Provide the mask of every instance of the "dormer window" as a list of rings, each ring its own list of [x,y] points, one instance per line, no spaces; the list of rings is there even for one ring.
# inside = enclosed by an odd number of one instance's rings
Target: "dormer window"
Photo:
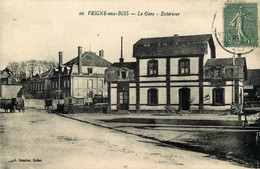
[[[223,67],[221,66],[217,66],[215,67],[214,76],[217,77],[222,77],[224,72],[223,71]]]
[[[88,74],[93,74],[93,68],[88,68]]]
[[[150,47],[150,44],[144,44],[144,47]]]
[[[121,74],[122,79],[126,79],[126,72],[124,71],[122,71]]]

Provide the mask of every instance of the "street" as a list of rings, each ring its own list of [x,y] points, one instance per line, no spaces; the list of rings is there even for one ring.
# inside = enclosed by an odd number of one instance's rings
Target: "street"
[[[28,110],[24,113],[1,113],[0,116],[1,121],[0,126],[0,148],[1,168],[7,169],[20,168],[40,168],[61,169],[84,168],[99,169],[103,168],[120,169],[140,169],[157,168],[166,169],[178,168],[182,169],[193,168],[217,168],[244,168],[244,167],[228,162],[215,159],[206,154],[193,152],[170,147],[155,141],[99,127],[62,117],[55,114],[50,114],[43,110],[33,110]]]

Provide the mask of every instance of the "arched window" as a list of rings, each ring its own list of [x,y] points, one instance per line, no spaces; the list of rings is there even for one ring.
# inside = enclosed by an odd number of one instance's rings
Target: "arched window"
[[[152,88],[154,89],[149,89],[148,92],[148,105],[157,105],[158,103],[158,89],[156,89]]]
[[[148,76],[157,76],[158,74],[158,61],[156,60],[151,60],[149,61],[148,62],[148,66],[147,64],[148,71],[147,72]]]
[[[188,59],[180,59],[179,62],[179,74],[181,75],[190,74],[190,60]]]
[[[216,105],[223,105],[225,104],[225,100],[224,95],[225,97],[225,92],[224,88],[214,88],[213,91],[213,104]]]

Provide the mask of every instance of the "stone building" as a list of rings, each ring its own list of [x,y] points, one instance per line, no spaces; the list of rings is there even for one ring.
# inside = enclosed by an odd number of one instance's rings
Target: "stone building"
[[[102,95],[103,97],[107,97],[107,87],[104,81],[104,76],[105,70],[112,64],[104,59],[104,50],[99,51],[99,55],[89,51],[82,53],[82,47],[78,47],[78,56],[72,59],[64,64],[62,64],[62,53],[59,54],[60,59],[60,65],[59,69],[56,69],[53,74],[50,78],[51,82],[51,89],[54,94],[56,98],[58,98],[59,88],[59,72],[60,74],[60,90],[61,98],[68,97],[85,97],[90,99],[96,94]]]

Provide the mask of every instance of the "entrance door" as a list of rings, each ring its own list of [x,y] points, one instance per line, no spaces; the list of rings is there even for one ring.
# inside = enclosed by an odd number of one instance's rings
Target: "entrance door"
[[[118,86],[118,110],[128,110],[129,108],[129,84],[127,83],[119,83]]]
[[[129,105],[128,100],[128,91],[124,90],[120,90],[122,91],[119,91],[119,110],[128,110],[128,103]]]
[[[179,90],[179,104],[180,110],[189,110],[190,108],[190,89],[188,88],[183,88]]]

